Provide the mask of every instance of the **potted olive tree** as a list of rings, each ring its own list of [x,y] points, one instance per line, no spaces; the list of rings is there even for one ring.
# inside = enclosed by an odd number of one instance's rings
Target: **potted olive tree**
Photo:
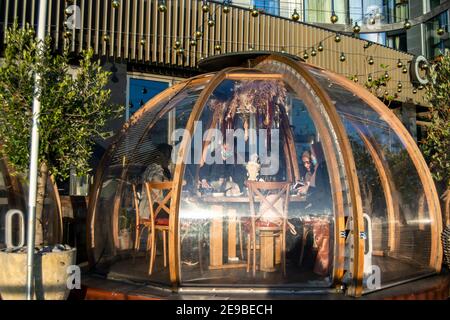
[[[7,30],[5,56],[0,68],[0,140],[2,145],[0,155],[5,157],[14,170],[27,177],[30,158],[30,149],[32,118],[32,103],[34,96],[38,94],[41,105],[39,120],[40,139],[39,148],[39,166],[36,208],[36,227],[35,246],[40,250],[35,260],[37,269],[35,281],[35,294],[37,298],[51,299],[66,298],[68,293],[65,282],[67,265],[75,263],[75,250],[60,245],[49,248],[43,232],[43,210],[47,179],[50,175],[55,179],[67,179],[72,168],[81,176],[89,171],[88,161],[93,151],[93,137],[99,135],[107,120],[113,116],[120,108],[113,108],[107,105],[111,92],[105,89],[110,74],[102,69],[98,61],[93,61],[93,51],[89,50],[83,53],[75,72],[70,72],[68,51],[58,54],[51,50],[51,38],[47,37],[42,46],[36,38],[34,30],[28,26],[20,28],[15,24]],[[2,251],[0,255],[2,274],[0,278],[0,293],[3,299],[25,299],[26,262],[25,254],[18,252],[8,252]],[[40,73],[41,81],[35,88],[35,73]],[[64,258],[51,258],[66,253]],[[8,288],[14,288],[15,292],[10,292]],[[38,93],[36,87],[41,89]]]

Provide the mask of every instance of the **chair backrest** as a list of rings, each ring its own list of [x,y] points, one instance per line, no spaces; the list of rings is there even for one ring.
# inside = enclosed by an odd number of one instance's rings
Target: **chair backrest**
[[[150,211],[151,213],[150,218],[154,221],[158,215],[161,211],[165,212],[170,216],[170,206],[168,203],[172,197],[173,185],[173,181],[165,181],[163,182],[145,182],[145,187],[149,201]],[[164,194],[164,191],[168,191]],[[155,209],[155,204],[157,205]]]
[[[252,214],[257,221],[258,219],[265,220],[274,220],[270,222],[280,224],[287,216],[288,204],[289,200],[290,182],[271,182],[251,181],[247,181],[249,193],[250,206]],[[261,204],[257,214],[256,212],[254,204],[258,197]],[[267,192],[269,194],[263,194]]]

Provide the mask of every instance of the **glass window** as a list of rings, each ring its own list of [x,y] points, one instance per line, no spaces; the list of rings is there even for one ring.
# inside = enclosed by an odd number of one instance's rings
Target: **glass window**
[[[360,39],[367,40],[377,43],[381,44],[382,45],[386,45],[386,33],[363,33],[361,34],[360,35]]]
[[[444,53],[445,48],[450,48],[450,39],[444,40],[444,37],[437,35],[437,29],[441,27],[447,32],[449,31],[448,24],[448,12],[444,12],[436,17],[430,20],[425,23],[426,29],[426,54],[429,59],[432,59]]]
[[[308,0],[304,2],[305,18],[305,22],[314,23],[330,23],[330,18],[332,10],[332,0]],[[339,19],[338,23],[344,23],[345,12],[344,8],[335,7],[335,12]],[[338,1],[335,1],[336,5],[340,5]]]
[[[388,2],[387,15],[387,23],[395,23],[402,22],[405,20],[409,18],[409,8],[408,1],[402,0],[389,0]]]
[[[255,7],[265,13],[275,15],[280,15],[280,1],[278,0],[253,0],[253,3]]]
[[[433,10],[433,9],[441,4],[441,0],[429,0],[429,9],[430,11]]]
[[[129,95],[127,120],[131,116],[141,107],[148,101],[156,95],[169,87],[169,81],[161,81],[144,79],[134,78],[129,78],[129,88],[128,93]]]
[[[405,31],[404,33],[402,33],[394,35],[389,35],[387,38],[387,46],[394,49],[399,50],[406,52],[407,50],[407,39]]]

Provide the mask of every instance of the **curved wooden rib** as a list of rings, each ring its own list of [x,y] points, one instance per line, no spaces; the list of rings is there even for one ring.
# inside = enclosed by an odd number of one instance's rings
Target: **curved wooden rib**
[[[284,137],[286,141],[284,145],[287,150],[285,152],[289,160],[289,178],[292,182],[292,174],[293,172],[295,181],[300,181],[300,173],[296,148],[292,130],[289,124],[289,120],[285,112],[281,112],[282,120],[282,124],[285,135]]]
[[[364,228],[362,216],[362,205],[354,160],[347,134],[330,98],[317,81],[301,63],[294,61],[284,56],[272,55],[263,59],[255,66],[264,70],[261,66],[272,61],[282,63],[296,71],[307,83],[308,87],[299,84],[299,79],[291,79],[287,75],[283,78],[303,100],[312,119],[322,139],[323,149],[331,184],[335,216],[335,223],[333,269],[333,280],[336,285],[341,283],[344,273],[345,239],[339,233],[345,230],[345,219],[344,196],[342,191],[346,189],[341,180],[340,166],[344,167],[349,187],[349,200],[352,204],[352,217],[354,224],[353,231],[355,235],[354,240],[354,267],[351,271],[354,282],[352,295],[362,295],[363,264],[364,242],[359,239],[359,234]],[[323,105],[342,149],[343,163],[338,160],[334,150],[336,145],[323,116],[316,106],[316,102],[309,93],[310,89],[316,93]]]
[[[331,79],[332,82],[335,82],[354,93],[377,113],[394,131],[398,136],[403,145],[407,151],[416,169],[422,184],[426,198],[431,221],[431,231],[432,233],[429,266],[440,273],[442,262],[442,247],[441,243],[442,221],[441,212],[438,194],[433,180],[427,165],[420,151],[415,142],[401,122],[390,109],[389,109],[377,98],[352,81],[342,76],[323,70],[324,74]]]
[[[399,232],[399,206],[397,197],[393,197],[393,193],[395,186],[392,185],[392,176],[390,172],[389,167],[383,157],[379,155],[374,145],[366,135],[361,130],[358,126],[351,123],[355,129],[369,152],[374,163],[379,176],[385,197],[387,214],[388,228],[388,235],[389,251],[395,251],[398,246],[400,233]]]

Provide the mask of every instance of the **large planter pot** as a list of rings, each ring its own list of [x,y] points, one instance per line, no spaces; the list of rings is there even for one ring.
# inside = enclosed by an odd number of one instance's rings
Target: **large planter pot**
[[[76,248],[68,250],[59,252],[50,252],[43,254],[36,254],[34,262],[35,290],[35,294],[34,299],[45,300],[66,300],[71,290],[67,286],[67,279],[70,274],[67,273],[67,267],[76,263]],[[0,264],[1,268],[0,275],[0,295],[3,300],[26,300],[27,257],[26,252],[15,253],[0,251]]]

